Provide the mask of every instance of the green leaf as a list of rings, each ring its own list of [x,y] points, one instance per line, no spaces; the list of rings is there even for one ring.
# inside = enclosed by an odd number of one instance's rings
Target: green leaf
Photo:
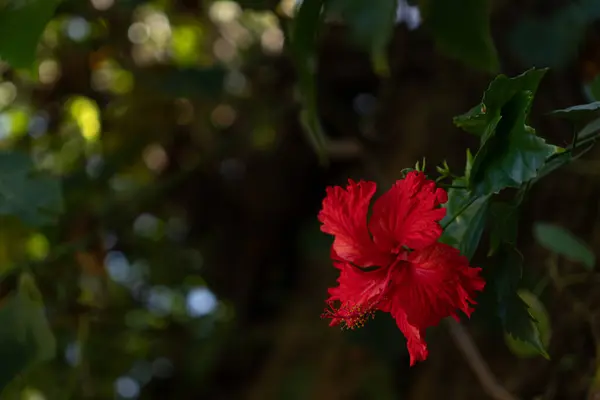
[[[589,94],[590,94],[592,98],[596,100],[600,100],[600,75],[597,75],[588,85]]]
[[[559,226],[547,223],[538,222],[534,225],[533,232],[535,238],[538,243],[545,248],[555,253],[563,256],[573,261],[580,262],[590,270],[595,267],[596,257],[589,247],[569,231]]]
[[[596,102],[568,107],[569,108],[555,110],[549,113],[549,115],[552,115],[572,121],[578,121],[585,118],[596,115],[600,112],[600,101],[596,101]]]
[[[519,187],[536,176],[538,170],[545,162],[548,157],[559,150],[556,146],[546,144],[543,139],[535,135],[535,130],[526,124],[534,94],[546,70],[532,69],[512,79],[500,74],[492,83],[484,94],[479,112],[471,110],[465,118],[458,120],[463,126],[466,121],[476,120],[477,124],[471,124],[470,129],[474,130],[478,127],[477,131],[481,138],[480,148],[474,158],[469,181],[469,185],[477,196],[495,193],[507,187]]]
[[[56,8],[61,0],[8,0],[0,9],[0,58],[16,68],[28,68],[32,66],[35,60],[37,45],[46,25],[53,16]]]
[[[387,46],[392,36],[395,27],[396,13],[398,6],[398,0],[379,0],[375,3],[370,0],[331,0],[326,3],[327,12],[340,15],[349,26],[354,40],[359,46],[370,53],[375,67],[376,71],[386,75],[389,70],[386,52]]]
[[[448,212],[441,224],[446,227],[440,241],[456,248],[465,256],[471,260],[479,244],[485,225],[489,200],[489,196],[484,196],[474,200],[466,189],[461,189],[451,188],[448,192],[448,202],[444,205]],[[453,181],[453,186],[464,186],[466,182],[465,178],[461,178]]]
[[[327,139],[320,122],[318,114],[315,77],[317,40],[318,34],[322,23],[324,0],[304,0],[301,4],[293,23],[288,42],[291,50],[294,63],[298,71],[299,88],[304,108],[300,115],[300,119],[309,140],[323,164],[328,160],[326,151]]]
[[[584,139],[600,131],[600,118],[598,118],[591,121],[587,124],[578,132],[577,137],[578,140]]]
[[[553,157],[549,160],[539,169],[536,177],[534,180],[534,182],[544,177],[559,168],[573,160],[573,157],[571,153],[562,151],[562,154],[559,154],[555,157]],[[561,153],[560,148],[558,153]]]
[[[12,215],[31,225],[38,226],[55,222],[58,216],[63,210],[62,198],[60,184],[58,180],[33,171],[32,161],[25,155],[20,153],[0,151],[0,215]]]
[[[490,124],[488,120],[488,116],[485,112],[485,107],[482,103],[470,109],[467,113],[454,117],[453,121],[456,126],[464,130],[469,133],[479,136],[483,136],[486,132]]]
[[[485,0],[458,0],[454,1],[440,0],[421,0],[420,4],[425,23],[431,31],[437,44],[441,50],[473,67],[495,73],[499,68],[498,56],[491,36],[489,19],[490,2]]]
[[[488,88],[484,93],[481,103],[477,105],[464,114],[454,118],[455,125],[463,129],[469,133],[482,137],[482,142],[490,135],[494,133],[495,128],[502,116],[502,108],[518,93],[524,91],[529,91],[534,95],[538,87],[541,80],[547,71],[547,69],[530,69],[522,74],[512,78],[502,75],[497,76],[490,84]]]
[[[0,357],[3,361],[0,366],[0,391],[4,388],[11,380],[31,366],[50,359],[54,357],[56,349],[56,343],[46,318],[40,294],[30,274],[23,273],[20,277],[17,291],[12,291],[0,302]]]
[[[534,295],[530,292],[525,290],[519,290],[516,296],[511,299],[511,310],[513,314],[510,318],[508,328],[505,335],[505,341],[510,350],[516,355],[522,358],[526,358],[541,355],[547,359],[551,359],[546,349],[551,337],[551,328],[550,319],[546,309],[541,301]]]
[[[538,321],[532,314],[529,306],[519,294],[518,288],[522,275],[522,255],[512,246],[503,244],[496,258],[497,262],[491,276],[488,280],[493,284],[493,289],[496,294],[497,306],[497,311],[506,334],[505,338],[509,346],[516,344],[517,350],[525,350],[520,353],[532,352],[549,358],[544,343],[550,338],[546,337],[542,338]],[[549,328],[544,331],[549,332]]]
[[[490,256],[496,253],[503,244],[516,245],[518,230],[518,221],[519,211],[518,207],[508,203],[499,201],[491,204],[489,209],[490,231],[490,248],[488,254]]]

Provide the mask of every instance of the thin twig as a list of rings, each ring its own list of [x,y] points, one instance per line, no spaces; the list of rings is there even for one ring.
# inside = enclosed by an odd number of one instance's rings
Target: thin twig
[[[496,378],[486,363],[469,333],[463,326],[452,318],[447,318],[446,322],[452,338],[477,378],[484,391],[492,398],[496,400],[516,400],[516,398],[511,394],[503,386],[499,384]]]

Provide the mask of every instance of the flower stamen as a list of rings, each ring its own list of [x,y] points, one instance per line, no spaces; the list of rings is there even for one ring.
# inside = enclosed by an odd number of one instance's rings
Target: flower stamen
[[[327,318],[332,319],[331,325],[336,325],[341,324],[341,328],[353,330],[357,328],[362,328],[368,320],[374,318],[375,310],[374,306],[367,306],[360,304],[356,304],[352,305],[348,304],[342,304],[336,309],[332,302],[328,302],[327,307],[321,316],[321,318]]]

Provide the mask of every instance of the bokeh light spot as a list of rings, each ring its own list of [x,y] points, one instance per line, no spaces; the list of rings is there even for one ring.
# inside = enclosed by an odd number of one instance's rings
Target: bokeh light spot
[[[153,287],[149,290],[146,302],[148,310],[157,315],[161,316],[165,316],[171,313],[173,302],[173,295],[170,289],[164,286],[157,286]]]
[[[66,32],[68,37],[75,41],[82,41],[89,35],[90,31],[90,25],[87,20],[81,17],[75,17],[68,20],[66,24]]]
[[[187,306],[188,314],[193,317],[201,317],[213,313],[216,309],[218,305],[218,301],[215,295],[206,287],[197,287],[190,290],[187,296]]]
[[[108,10],[109,8],[113,6],[114,2],[114,0],[91,0],[91,3],[94,8],[100,11]]]
[[[216,23],[228,23],[233,21],[237,19],[242,14],[242,10],[238,3],[233,1],[225,0],[216,1],[211,4],[209,11],[209,15],[212,21]]]
[[[46,398],[42,392],[36,389],[32,388],[27,388],[22,391],[20,400],[46,400]]]
[[[146,42],[150,37],[150,27],[142,22],[135,22],[129,27],[128,32],[128,37],[131,42],[136,44],[140,44]]]
[[[60,65],[56,60],[52,59],[48,59],[41,62],[38,68],[38,78],[41,84],[51,84],[55,82],[59,79],[61,73]]]
[[[125,376],[117,379],[115,383],[115,390],[117,394],[121,397],[126,399],[135,398],[139,395],[140,387],[139,383],[130,377]]]
[[[105,262],[106,269],[110,277],[116,282],[123,284],[127,283],[129,281],[130,273],[130,264],[123,252],[115,251],[111,251],[106,254],[104,264]]]
[[[225,104],[220,104],[215,108],[211,114],[211,120],[214,126],[222,129],[227,128],[232,125],[235,121],[237,114],[235,110],[229,105]]]
[[[15,85],[11,82],[2,82],[0,85],[0,107],[5,107],[9,105],[16,99],[17,93],[17,89]]]
[[[94,101],[86,97],[79,96],[72,99],[68,104],[68,108],[72,117],[75,121],[80,130],[81,133],[84,138],[89,141],[94,141],[99,138],[100,130],[100,118],[98,106]]]
[[[48,255],[49,249],[50,247],[48,239],[41,233],[36,233],[29,237],[26,244],[27,252],[30,258],[37,261],[42,260]]]
[[[76,342],[71,342],[66,346],[64,354],[65,359],[70,366],[73,367],[78,365],[80,360],[81,354],[80,347],[78,343]]]
[[[163,171],[167,167],[168,163],[168,156],[164,148],[159,144],[151,144],[145,148],[142,155],[144,162],[149,169],[154,172],[158,173]]]
[[[266,30],[262,33],[261,38],[261,44],[265,52],[273,54],[278,54],[282,51],[284,44],[284,35],[282,31],[278,27],[274,27]]]

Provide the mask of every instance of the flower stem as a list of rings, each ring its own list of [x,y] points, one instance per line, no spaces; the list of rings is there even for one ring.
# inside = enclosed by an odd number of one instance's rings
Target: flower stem
[[[578,135],[578,133],[574,126],[573,129],[573,137],[572,142],[570,147],[574,149],[578,148],[577,147]],[[572,156],[572,151],[571,153],[571,158]]]
[[[596,142],[600,137],[600,130],[594,134],[586,137],[586,138],[579,140],[577,139],[577,135],[574,135],[573,141],[571,145],[565,149],[565,151],[561,153],[556,153],[549,157],[546,161],[547,162],[559,157],[572,153],[576,150],[580,149],[588,145]]]
[[[473,339],[466,329],[459,323],[451,318],[447,318],[446,322],[453,340],[464,356],[483,389],[492,399],[499,400],[516,400],[514,396],[505,388],[500,384],[481,354]]]

